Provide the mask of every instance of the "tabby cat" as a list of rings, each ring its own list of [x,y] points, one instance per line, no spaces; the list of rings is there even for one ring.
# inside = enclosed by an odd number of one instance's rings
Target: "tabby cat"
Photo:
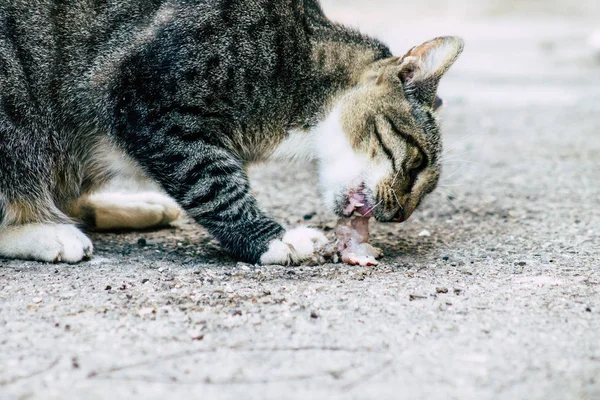
[[[264,213],[251,193],[246,170],[247,163],[285,157],[307,157],[319,160],[320,184],[325,203],[338,215],[348,214],[349,198],[360,198],[356,211],[383,221],[403,221],[436,186],[440,173],[440,135],[435,113],[440,101],[436,96],[437,83],[463,50],[463,40],[453,37],[438,38],[411,49],[404,57],[394,57],[383,43],[328,20],[317,0],[3,0],[0,4],[0,257],[76,263],[92,255],[92,242],[75,224],[97,229],[141,228],[168,223],[177,217],[179,207],[216,237],[224,248],[242,261],[279,264],[299,263],[328,241],[319,230],[303,227],[287,230]],[[168,195],[110,195],[98,191],[119,174],[133,172],[154,180]]]

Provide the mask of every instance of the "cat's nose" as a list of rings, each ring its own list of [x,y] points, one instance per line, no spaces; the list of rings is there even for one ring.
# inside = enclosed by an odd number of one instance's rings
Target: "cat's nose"
[[[404,222],[406,218],[405,219],[405,214],[403,209],[404,208],[400,207],[397,212],[392,218],[391,221],[394,222]]]

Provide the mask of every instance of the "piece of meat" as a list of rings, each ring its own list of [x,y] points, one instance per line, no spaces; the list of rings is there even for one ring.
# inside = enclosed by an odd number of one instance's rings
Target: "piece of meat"
[[[336,229],[336,237],[337,247],[343,262],[351,265],[372,266],[379,264],[376,260],[382,255],[380,250],[372,246],[368,243],[369,237],[369,228],[368,226],[370,217],[353,217],[349,219],[340,220]]]
[[[337,263],[341,257],[342,262],[352,265],[371,266],[378,265],[377,258],[382,257],[382,251],[368,244],[369,236],[369,231],[368,226],[370,217],[355,217],[341,219],[335,229],[336,240],[320,251],[316,263],[322,263],[326,261],[330,261]]]

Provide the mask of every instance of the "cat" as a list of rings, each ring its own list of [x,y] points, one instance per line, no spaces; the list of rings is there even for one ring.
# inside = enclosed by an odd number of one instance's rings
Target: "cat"
[[[348,206],[351,197],[360,213],[384,221],[405,221],[424,197],[436,187],[440,174],[441,139],[436,114],[440,101],[436,94],[439,80],[463,51],[462,38],[440,37],[413,48],[401,57],[394,57],[385,43],[328,20],[317,0],[4,0],[0,5],[0,257],[74,263],[91,257],[94,245],[77,225],[93,229],[145,228],[165,224],[177,218],[180,208],[217,238],[223,248],[242,261],[266,264],[298,264],[328,242],[322,231],[305,226],[287,230],[261,210],[251,192],[246,170],[248,163],[290,157],[306,157],[318,160],[320,188],[325,204],[339,216],[349,216]],[[152,179],[170,196],[141,194],[121,195],[101,193],[102,187],[124,172]]]

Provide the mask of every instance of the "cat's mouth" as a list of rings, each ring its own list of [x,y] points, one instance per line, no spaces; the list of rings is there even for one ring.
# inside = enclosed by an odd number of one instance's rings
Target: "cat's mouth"
[[[364,192],[364,183],[357,189],[350,190],[346,199],[346,205],[343,207],[342,212],[343,216],[348,217],[354,216],[371,217],[374,207],[370,203],[368,197]]]

